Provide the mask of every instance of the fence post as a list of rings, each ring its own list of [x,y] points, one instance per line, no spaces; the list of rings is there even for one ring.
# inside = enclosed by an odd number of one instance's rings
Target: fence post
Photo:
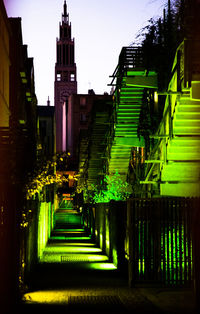
[[[199,226],[200,222],[200,209],[199,211],[200,205],[200,200],[199,198],[195,200],[194,199],[193,205],[191,209],[193,211],[192,220],[192,225],[193,253],[193,257],[194,277],[194,292],[195,296],[196,308],[198,310],[200,310],[200,240],[199,242],[200,236],[200,230]]]
[[[133,262],[134,264],[133,244],[133,229],[134,225],[133,218],[133,209],[134,201],[132,200],[128,200],[127,203],[127,225],[128,243],[128,249],[129,253],[128,260],[128,277],[129,287],[133,287],[134,283],[133,284],[134,276],[134,267]]]

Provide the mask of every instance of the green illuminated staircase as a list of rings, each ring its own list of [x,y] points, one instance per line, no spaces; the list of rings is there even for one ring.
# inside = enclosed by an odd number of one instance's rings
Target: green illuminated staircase
[[[55,213],[55,224],[47,244],[43,251],[40,261],[41,264],[45,263],[46,264],[65,264],[66,268],[71,268],[75,262],[79,264],[75,267],[85,267],[89,269],[94,268],[102,267],[102,264],[93,264],[95,263],[107,263],[107,267],[109,267],[112,269],[116,269],[112,263],[108,263],[109,261],[108,257],[104,255],[101,249],[97,247],[91,236],[89,229],[85,227],[83,219],[82,214],[73,209],[65,209],[59,208]],[[104,265],[106,268],[106,264]]]
[[[82,217],[80,213],[72,209],[58,209],[55,213],[54,217],[55,221],[55,227],[56,229],[61,228],[70,228],[70,225],[81,225],[82,221]]]
[[[125,181],[128,171],[129,163],[131,155],[131,149],[134,147],[144,147],[144,138],[138,135],[138,130],[141,111],[143,102],[144,92],[145,89],[157,89],[157,75],[155,71],[146,68],[142,47],[135,46],[137,47],[123,47],[119,57],[119,62],[112,76],[113,78],[111,85],[116,86],[114,95],[115,99],[115,113],[114,136],[110,152],[109,169],[109,174],[115,173],[116,169],[122,176],[123,174]],[[114,79],[117,82],[114,84]]]
[[[173,118],[173,137],[168,140],[166,155],[167,163],[164,164],[161,173],[161,181],[166,183],[161,184],[161,191],[162,195],[191,196],[200,196],[200,185],[199,181],[200,175],[200,101],[194,100],[191,97],[189,88],[187,94],[183,94],[177,102]]]
[[[137,131],[138,130],[140,114],[142,103],[144,88],[142,87],[131,86],[127,87],[126,85],[121,87],[117,104],[116,109],[115,133],[113,143],[111,149],[111,156],[109,164],[109,173],[114,173],[117,169],[122,175],[126,176],[128,169],[131,152],[131,147],[141,147],[144,143],[143,138],[139,139]],[[139,73],[143,76],[143,70]]]
[[[112,105],[111,98],[112,97],[108,96],[107,100],[101,101],[94,103],[92,114],[92,122],[90,132],[89,144],[88,157],[87,182],[87,186],[90,188],[92,184],[96,185],[102,183],[103,175],[103,171],[105,170],[107,161],[107,144],[109,140],[110,136],[110,120],[112,109]]]

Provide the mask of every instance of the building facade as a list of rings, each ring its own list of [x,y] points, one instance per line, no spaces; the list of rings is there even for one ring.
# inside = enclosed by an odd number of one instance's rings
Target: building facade
[[[9,68],[10,64],[9,49],[9,30],[10,30],[8,21],[3,3],[1,0],[0,5],[1,5],[0,10],[0,47],[1,45],[0,54],[0,127],[8,127],[9,125]]]
[[[37,157],[37,134],[36,111],[37,99],[35,94],[34,77],[34,69],[33,58],[29,58],[27,52],[27,46],[23,44],[21,24],[21,18],[8,18],[3,1],[0,1],[0,209],[0,244],[1,248],[0,253],[0,301],[2,313],[11,313],[12,306],[15,306],[16,301],[20,296],[24,273],[25,253],[24,243],[25,227],[24,221],[26,205],[25,194],[26,185],[29,179],[30,174],[34,169]]]
[[[76,67],[74,53],[74,40],[71,36],[71,24],[69,21],[69,15],[67,12],[66,0],[64,3],[64,10],[62,16],[62,21],[59,26],[60,33],[56,43],[57,51],[57,56],[55,68],[55,89],[54,94],[55,108],[56,130],[56,152],[66,151],[66,136],[67,122],[66,120],[68,104],[68,97],[72,94],[76,94],[77,92]]]
[[[72,158],[77,162],[80,148],[79,146],[80,142],[80,135],[87,131],[91,123],[92,116],[91,113],[93,107],[96,102],[102,100],[106,100],[111,97],[107,95],[96,95],[93,90],[89,90],[88,94],[83,94],[71,95],[68,100],[67,131],[67,148],[70,153]]]
[[[50,102],[48,99],[47,104],[47,106],[38,106],[37,109],[37,114],[39,122],[39,134],[41,147],[41,151],[42,157],[47,158],[47,159],[52,157],[55,153],[55,108],[54,106],[50,106]]]

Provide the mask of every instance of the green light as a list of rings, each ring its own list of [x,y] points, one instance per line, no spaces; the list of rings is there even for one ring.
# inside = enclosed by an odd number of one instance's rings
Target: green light
[[[49,205],[48,208],[49,211],[48,216],[48,239],[50,237],[51,233],[51,220],[52,214],[51,216],[52,210],[52,205],[50,201],[48,204]]]
[[[112,263],[90,263],[89,267],[93,269],[100,270],[115,270],[118,268]]]
[[[161,238],[161,270],[165,275],[165,280],[171,283],[175,281],[183,281],[183,273],[185,279],[191,277],[192,261],[192,243],[189,244],[185,234],[184,225],[177,225],[176,228],[173,226],[169,226],[162,229]],[[191,269],[189,271],[189,263],[188,259],[189,255],[191,259],[190,264]]]
[[[139,259],[138,262],[138,266],[139,274],[142,274],[140,273],[144,274],[145,268],[145,260],[143,259]]]
[[[68,235],[73,234],[79,234],[79,235],[83,233],[83,231],[69,230],[68,229],[64,231],[58,231],[57,229],[56,233],[59,234],[64,234]]]
[[[103,236],[101,232],[100,233],[100,247],[103,248]]]
[[[131,192],[130,190],[131,188],[128,184],[118,172],[117,169],[113,174],[105,176],[105,181],[107,184],[107,190],[99,190],[94,185],[93,187],[94,191],[94,195],[93,199],[95,203],[106,203],[110,201],[111,200],[115,200],[117,201],[122,200],[126,200],[126,199]],[[117,148],[114,152],[116,155],[118,151],[122,151]],[[124,159],[123,155],[119,157]],[[126,157],[126,151],[124,154],[125,154]],[[126,161],[129,162],[129,160]],[[112,155],[113,157],[113,152]]]
[[[107,256],[105,255],[96,254],[74,253],[70,253],[66,254],[64,251],[61,255],[61,253],[51,253],[53,252],[48,253],[44,252],[44,253],[41,260],[44,263],[62,263],[60,262],[75,263],[84,262],[88,263],[89,266],[91,262],[104,262],[109,260]]]
[[[62,243],[56,243],[57,248],[59,246],[64,246],[62,247],[68,246],[66,247],[73,246],[78,246],[82,247],[85,246],[83,247],[90,246],[88,247],[92,246],[95,247],[93,246],[97,246],[93,243],[82,242],[78,243],[80,242],[68,242],[64,243],[60,242]],[[52,246],[50,245],[52,244],[48,244],[48,247]],[[51,245],[54,246],[54,245],[55,244]]]
[[[38,258],[40,261],[41,257],[42,259],[43,251],[48,241],[48,237],[49,213],[49,208],[48,203],[42,202],[41,203],[39,211],[38,228]]]
[[[56,245],[52,246],[46,246],[45,250],[43,251],[46,253],[61,253],[59,252],[66,253],[64,252],[69,253],[96,253],[101,252],[103,251],[99,248],[95,247],[87,247],[72,246],[59,246]]]
[[[91,240],[91,236],[84,237],[86,236],[80,237],[74,237],[60,236],[51,236],[51,239],[54,240],[78,240],[76,241],[85,240]]]
[[[114,249],[113,248],[112,253],[113,264],[117,267],[118,263],[118,258],[116,249]]]
[[[65,232],[83,232],[86,230],[84,228],[78,229],[80,228],[75,228],[73,229],[54,229],[54,232],[62,232],[60,233]]]

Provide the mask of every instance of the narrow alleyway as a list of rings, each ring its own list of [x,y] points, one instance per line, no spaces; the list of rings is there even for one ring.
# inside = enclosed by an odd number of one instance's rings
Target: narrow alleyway
[[[90,232],[83,227],[81,214],[72,210],[61,209],[57,211],[55,216],[56,224],[42,258],[43,262],[39,264],[31,275],[30,282],[29,292],[24,295],[24,302],[21,311],[24,313],[39,310],[58,313],[59,310],[64,310],[68,312],[66,313],[80,311],[92,311],[96,310],[122,312],[137,308],[141,308],[144,312],[150,306],[155,307],[137,292],[130,291],[127,286],[127,274],[121,274],[97,246],[91,238]]]
[[[146,291],[136,288],[129,289],[128,284],[127,274],[119,272],[114,265],[109,261],[107,256],[103,254],[102,250],[98,248],[92,239],[89,231],[84,228],[81,215],[73,210],[59,210],[56,214],[56,224],[49,241],[43,254],[43,262],[38,264],[36,268],[31,275],[29,288],[21,303],[14,313],[36,313],[37,311],[45,313],[73,313],[84,312],[91,313],[95,311],[102,311],[105,313],[170,313],[164,311],[152,302],[146,295]]]

